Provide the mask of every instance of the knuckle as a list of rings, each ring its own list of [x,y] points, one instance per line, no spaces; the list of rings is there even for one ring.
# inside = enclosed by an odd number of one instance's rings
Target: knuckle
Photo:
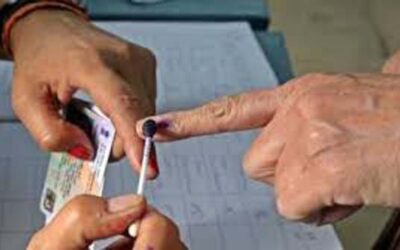
[[[295,79],[289,82],[293,84],[288,84],[287,87],[291,87],[296,92],[301,94],[308,91],[314,87],[334,81],[335,75],[328,74],[324,73],[310,73]]]
[[[67,205],[66,207],[67,213],[66,213],[72,221],[79,222],[86,219],[87,211],[89,206],[88,205],[88,201],[91,197],[88,195],[79,195],[71,200]]]
[[[255,166],[248,161],[250,161],[247,156],[246,156],[243,162],[243,169],[245,174],[250,178],[256,180],[259,178],[260,174],[260,170],[258,168],[254,167]]]
[[[277,201],[277,209],[279,214],[283,217],[289,220],[297,220],[301,219],[301,217],[298,212],[296,207],[291,204],[289,199],[284,196],[278,196]]]
[[[327,80],[328,80],[332,79],[333,75],[332,74],[322,73],[308,73],[300,78],[301,82],[307,83],[310,84],[318,84]]]
[[[79,53],[77,53],[78,55],[72,61],[78,62],[77,63],[77,69],[85,76],[92,76],[98,74],[100,69],[104,67],[104,63],[102,58],[98,51],[95,49],[88,49],[87,51],[83,51]]]
[[[166,231],[168,230],[170,226],[169,224],[169,220],[166,216],[162,215],[159,215],[158,222],[157,220],[157,225],[162,229],[164,230],[162,231]]]
[[[54,133],[44,129],[37,134],[37,140],[40,147],[42,149],[46,151],[55,151],[59,150],[62,145],[63,138],[62,137],[59,133]]]
[[[157,226],[161,228],[163,232],[165,232],[166,235],[179,235],[179,231],[177,226],[167,217],[163,215],[161,215]]]
[[[267,182],[274,177],[275,173],[273,168],[269,168],[265,167],[266,168],[260,167],[256,167],[248,165],[244,165],[244,171],[247,176],[252,179],[256,181],[263,182]]]
[[[150,49],[144,48],[143,49],[143,56],[148,64],[149,65],[152,67],[156,67],[157,63],[157,59],[155,54]]]
[[[177,132],[176,133],[178,136],[183,137],[191,136],[193,133],[192,129],[191,129],[189,124],[191,124],[196,121],[196,117],[191,115],[184,111],[183,112],[173,113],[172,112],[169,116],[171,121],[174,121],[173,126],[173,130]]]
[[[336,125],[326,121],[320,120],[312,120],[306,124],[305,140],[307,156],[313,158],[317,157],[322,154],[327,153],[331,153],[337,150],[342,146],[346,144],[349,140],[348,136],[346,135],[345,131]]]
[[[76,38],[74,45],[76,46],[71,47],[71,49],[67,52],[70,53],[72,54],[70,55],[82,55],[87,53],[88,54],[93,54],[97,53],[98,50],[95,42],[93,42],[93,40],[85,38],[86,37],[82,37],[77,39]]]
[[[128,42],[127,47],[127,51],[126,55],[129,55],[130,60],[135,63],[136,66],[139,58],[139,60],[142,66],[154,68],[157,66],[157,61],[156,56],[150,49],[136,45],[130,44]]]
[[[210,119],[216,121],[217,129],[221,131],[226,129],[225,126],[230,126],[228,122],[233,120],[237,116],[239,112],[240,102],[240,96],[226,96],[219,99],[211,102],[207,105],[203,106],[203,112],[208,115]]]
[[[44,228],[39,231],[35,233],[34,234],[30,240],[27,248],[28,250],[33,249],[51,249],[51,243],[47,240],[46,236],[46,232]]]
[[[21,116],[23,113],[24,108],[25,108],[28,103],[29,98],[27,95],[18,93],[18,92],[13,91],[12,95],[12,99],[11,104],[12,102],[12,107],[15,113],[19,116]]]
[[[118,53],[118,54],[123,56],[130,55],[132,48],[132,44],[128,42],[124,41],[120,42],[118,42],[115,47],[115,49]]]
[[[297,105],[296,105],[299,110],[302,117],[308,119],[313,118],[317,118],[321,117],[324,113],[325,112],[325,108],[324,107],[326,103],[325,102],[324,94],[319,91],[317,91],[313,89],[312,89],[306,93],[297,100]]]
[[[116,98],[113,107],[113,111],[118,110],[122,108],[128,111],[130,115],[133,112],[144,109],[143,100],[140,98],[132,94],[128,93],[122,93]]]
[[[325,173],[326,178],[328,178],[332,181],[342,176],[346,176],[346,172],[353,167],[351,166],[355,163],[351,160],[350,160],[348,151],[338,148],[325,147],[325,148],[310,156],[309,163],[309,167],[316,168]]]
[[[247,153],[243,162],[243,170],[246,175],[247,176],[253,180],[265,183],[269,183],[274,179],[276,170],[275,167],[277,163],[277,159],[271,159],[267,160],[263,159],[263,163],[262,164],[258,163],[259,159],[257,161],[257,156],[253,156],[250,158]]]

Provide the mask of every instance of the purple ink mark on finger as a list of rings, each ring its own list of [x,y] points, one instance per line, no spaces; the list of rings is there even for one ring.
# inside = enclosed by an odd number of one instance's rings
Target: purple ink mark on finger
[[[167,120],[163,120],[159,122],[158,121],[157,127],[160,129],[167,129],[171,126],[171,122]]]

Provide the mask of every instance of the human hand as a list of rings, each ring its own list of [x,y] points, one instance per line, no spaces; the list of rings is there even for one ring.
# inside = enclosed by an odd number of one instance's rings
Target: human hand
[[[354,75],[334,75],[314,74],[296,79],[276,89],[255,91],[231,97],[226,97],[192,110],[165,114],[150,118],[165,126],[154,138],[160,141],[167,141],[208,134],[262,127],[264,128],[247,153],[244,160],[244,171],[252,178],[275,186],[278,211],[287,219],[321,223],[332,222],[347,216],[363,205],[400,206],[400,150],[399,132],[400,124],[400,77],[393,75],[372,74]],[[140,128],[143,121],[139,121],[136,127]]]
[[[400,74],[400,49],[399,51],[389,58],[389,59],[385,64],[383,68],[383,73],[390,74]]]
[[[52,221],[33,236],[28,246],[27,250],[51,250],[55,249],[62,250],[80,250],[87,249],[94,241],[110,237],[124,234],[132,223],[140,219],[140,225],[138,235],[136,239],[123,237],[106,249],[132,250],[146,249],[163,250],[182,250],[186,249],[183,243],[180,241],[178,229],[173,222],[152,208],[146,208],[145,200],[139,196],[131,195],[123,196],[107,200],[95,196],[83,195],[75,198],[68,203],[56,216]]]
[[[105,114],[109,116],[116,127],[117,135],[112,154],[114,158],[120,158],[126,153],[135,170],[139,170],[143,145],[143,141],[136,135],[135,124],[137,120],[154,112],[156,94],[155,77],[156,59],[148,49],[130,43],[99,29],[69,11],[55,10],[37,10],[17,22],[11,32],[11,46],[13,51],[15,64],[12,97],[13,107],[16,113],[41,147],[46,150],[57,151],[68,151],[74,155],[85,159],[90,158],[93,153],[91,142],[80,128],[62,120],[58,111],[69,102],[74,92],[79,89],[86,91]],[[148,174],[148,178],[155,178],[158,172],[155,156],[153,153]]]

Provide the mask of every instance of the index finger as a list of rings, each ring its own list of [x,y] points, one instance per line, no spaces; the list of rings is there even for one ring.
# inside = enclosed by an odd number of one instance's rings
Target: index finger
[[[155,136],[155,140],[162,141],[169,141],[204,135],[227,132],[236,131],[261,127],[269,123],[272,118],[289,93],[289,87],[280,87],[280,88],[264,90],[257,90],[233,96],[227,96],[217,99],[199,107],[190,110],[168,113],[157,116],[146,118],[155,120],[160,128]],[[142,120],[137,123],[137,133],[142,136],[140,128],[145,120]]]

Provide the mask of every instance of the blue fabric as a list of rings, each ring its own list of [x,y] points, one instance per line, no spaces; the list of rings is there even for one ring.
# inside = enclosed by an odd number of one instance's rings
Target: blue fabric
[[[266,29],[269,22],[269,14],[264,0],[165,0],[161,2],[152,4],[135,4],[128,0],[87,0],[87,5],[92,19],[103,20],[162,20],[181,21],[185,20],[196,21],[248,21],[256,29]]]
[[[276,74],[281,85],[294,77],[293,72],[291,66],[290,60],[287,49],[285,45],[285,42],[283,34],[279,32],[256,32],[256,36],[272,67]]]

